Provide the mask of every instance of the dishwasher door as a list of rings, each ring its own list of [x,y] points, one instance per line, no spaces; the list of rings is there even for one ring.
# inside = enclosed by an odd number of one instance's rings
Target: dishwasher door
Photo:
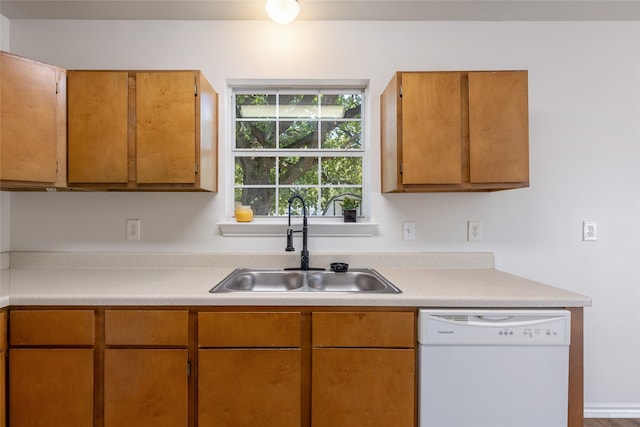
[[[568,360],[570,337],[570,312],[563,310],[425,310],[419,312],[419,411],[420,427],[566,427],[568,414]]]

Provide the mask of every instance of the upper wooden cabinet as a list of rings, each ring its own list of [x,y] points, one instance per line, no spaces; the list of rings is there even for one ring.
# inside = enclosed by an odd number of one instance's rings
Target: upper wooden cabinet
[[[467,71],[461,72],[397,72],[381,96],[382,192],[475,191],[487,191],[526,187],[529,183],[528,128],[528,71]]]
[[[217,94],[200,71],[68,71],[69,186],[82,188],[120,190],[192,190],[217,191]]]
[[[66,186],[66,75],[64,69],[0,51],[0,189],[27,189]]]

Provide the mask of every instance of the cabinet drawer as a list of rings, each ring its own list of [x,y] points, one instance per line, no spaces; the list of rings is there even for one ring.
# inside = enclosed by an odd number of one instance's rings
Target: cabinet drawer
[[[188,311],[184,310],[105,310],[105,344],[110,345],[145,345],[188,346]]]
[[[14,346],[27,345],[94,345],[94,310],[12,310],[10,314],[10,345]]]
[[[300,313],[292,312],[266,312],[262,313],[254,312],[221,312],[217,313],[198,313],[198,346],[203,347],[300,347]]]
[[[315,312],[312,315],[312,346],[317,347],[367,347],[414,348],[416,340],[415,331],[415,314],[410,312]]]

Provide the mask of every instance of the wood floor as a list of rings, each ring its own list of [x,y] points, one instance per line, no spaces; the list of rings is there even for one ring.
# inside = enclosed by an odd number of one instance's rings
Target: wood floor
[[[640,419],[584,419],[584,427],[640,427]]]

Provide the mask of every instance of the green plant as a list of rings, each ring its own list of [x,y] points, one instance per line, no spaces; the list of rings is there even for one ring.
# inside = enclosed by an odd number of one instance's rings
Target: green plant
[[[344,197],[344,198],[341,203],[343,211],[344,210],[349,210],[356,209],[360,206],[360,201],[355,199],[352,199],[348,197]]]

